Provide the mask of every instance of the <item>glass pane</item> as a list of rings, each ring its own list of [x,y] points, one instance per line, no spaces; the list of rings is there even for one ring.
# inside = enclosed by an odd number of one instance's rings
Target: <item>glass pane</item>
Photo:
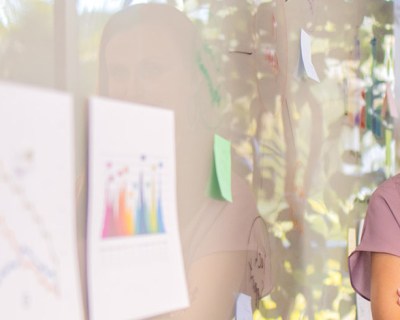
[[[348,230],[356,227],[364,215],[369,196],[379,183],[396,172],[397,157],[394,151],[397,135],[385,98],[388,86],[393,90],[394,72],[393,2],[380,0],[300,1],[188,0],[184,1],[97,1],[79,0],[77,4],[79,23],[79,53],[81,90],[85,95],[94,94],[173,109],[176,113],[177,137],[178,202],[181,233],[192,304],[189,310],[167,316],[173,318],[229,319],[233,317],[235,298],[240,291],[253,297],[254,319],[356,319],[355,294],[351,287],[347,268]],[[233,204],[211,199],[206,194],[212,163],[212,139],[214,132],[232,141],[233,189]],[[301,29],[311,36],[311,54],[300,59]],[[299,68],[310,56],[320,81],[313,81]],[[254,272],[260,260],[263,264],[261,273]],[[214,316],[202,312],[216,312]]]

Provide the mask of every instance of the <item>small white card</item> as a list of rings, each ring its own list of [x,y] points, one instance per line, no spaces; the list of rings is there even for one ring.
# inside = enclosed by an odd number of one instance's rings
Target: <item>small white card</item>
[[[251,320],[253,319],[252,308],[251,300],[251,296],[245,295],[247,294],[240,293],[237,298],[236,303],[236,320]]]
[[[373,320],[371,310],[371,306],[370,302],[362,297],[358,294],[356,294],[356,300],[357,316],[357,320]]]
[[[318,82],[320,82],[320,80],[314,66],[312,62],[311,49],[311,37],[302,29],[301,28],[300,47],[300,51],[299,66],[298,71],[299,69],[299,74],[300,76],[303,72],[304,73],[310,78]]]

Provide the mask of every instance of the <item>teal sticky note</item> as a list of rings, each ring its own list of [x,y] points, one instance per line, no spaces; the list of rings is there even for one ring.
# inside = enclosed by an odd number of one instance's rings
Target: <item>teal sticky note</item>
[[[210,196],[216,199],[220,200],[224,200],[232,202],[231,177],[231,143],[227,140],[217,135],[214,136],[213,158],[211,178],[209,186],[209,192]]]
[[[366,127],[368,130],[372,130],[373,129],[372,124],[372,113],[371,109],[367,108],[366,113]]]

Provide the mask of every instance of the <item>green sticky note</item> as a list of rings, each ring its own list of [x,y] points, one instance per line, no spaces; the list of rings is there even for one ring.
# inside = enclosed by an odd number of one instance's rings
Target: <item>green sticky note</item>
[[[211,178],[209,186],[209,192],[210,196],[216,199],[220,200],[224,200],[232,202],[231,177],[231,143],[227,140],[217,135],[214,136],[213,158]]]

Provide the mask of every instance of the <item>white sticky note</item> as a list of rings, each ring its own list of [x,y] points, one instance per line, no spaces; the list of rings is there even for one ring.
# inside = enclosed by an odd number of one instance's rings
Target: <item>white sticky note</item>
[[[252,311],[251,296],[245,295],[247,294],[240,293],[238,296],[236,303],[236,320],[252,320],[253,318]]]
[[[301,37],[300,41],[301,51],[301,56],[302,68],[303,66],[305,72],[308,77],[318,82],[320,82],[320,81],[314,66],[312,62],[311,51],[311,38],[302,28],[301,31]]]

